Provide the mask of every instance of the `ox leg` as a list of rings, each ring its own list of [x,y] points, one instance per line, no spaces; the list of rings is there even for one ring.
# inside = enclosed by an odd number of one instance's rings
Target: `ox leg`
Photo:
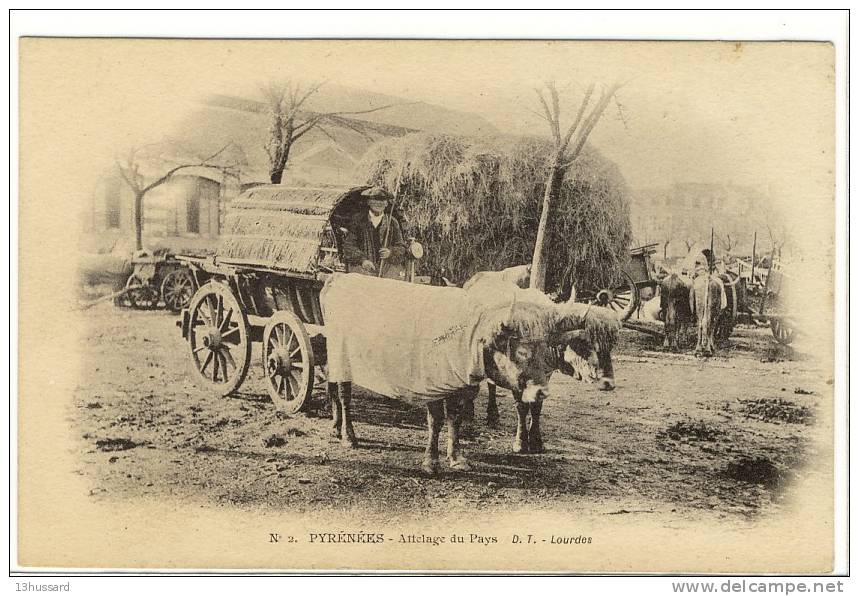
[[[706,356],[711,356],[715,350],[715,336],[717,325],[717,321],[713,320],[709,326],[707,336],[706,338],[707,340],[705,351]]]
[[[462,399],[459,416],[460,424],[460,435],[467,438],[471,438],[475,435],[474,424],[474,417],[475,413],[474,400]]]
[[[670,304],[665,310],[664,319],[664,333],[665,335],[663,343],[663,348],[671,349],[673,338],[676,342],[675,335],[676,331],[675,329],[673,313],[672,312]]]
[[[338,439],[341,439],[342,410],[338,392],[338,387],[337,383],[328,382],[327,385],[327,396],[331,406],[333,424],[332,435]]]
[[[696,326],[696,339],[695,354],[700,356],[702,349],[702,330],[703,324],[700,320]]]
[[[439,460],[438,441],[439,435],[444,419],[444,403],[441,401],[435,401],[427,404],[427,443],[424,457],[421,467],[423,471],[430,475],[434,475],[438,474]]]
[[[490,382],[488,384],[488,395],[486,419],[488,426],[494,428],[498,426],[499,422],[499,415],[497,401],[497,387],[494,383]]]
[[[457,470],[468,471],[471,469],[465,457],[461,455],[459,444],[460,427],[465,403],[471,401],[464,396],[458,394],[444,399],[445,418],[447,427],[447,456],[450,467]]]
[[[529,438],[527,425],[526,425],[528,413],[528,404],[522,402],[522,393],[519,391],[514,391],[513,394],[515,402],[517,414],[517,425],[516,434],[513,443],[513,453],[524,453],[528,451]]]
[[[338,389],[340,405],[342,409],[341,418],[341,444],[348,447],[357,447],[357,440],[353,429],[351,417],[351,392],[352,386],[351,382],[338,383]]]
[[[542,453],[544,450],[541,434],[540,425],[540,418],[543,402],[535,402],[527,405],[530,412],[530,423],[528,429],[528,444],[530,453]]]

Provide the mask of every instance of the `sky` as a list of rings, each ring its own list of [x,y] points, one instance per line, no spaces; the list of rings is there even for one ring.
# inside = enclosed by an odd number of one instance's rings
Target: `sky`
[[[632,188],[670,185],[678,181],[751,185],[768,192],[777,208],[800,218],[809,211],[821,216],[811,227],[831,228],[834,190],[834,49],[824,43],[642,42],[461,41],[439,42],[411,41],[269,41],[37,40],[22,41],[22,110],[29,106],[48,122],[55,120],[60,140],[70,143],[88,142],[87,151],[68,156],[82,168],[96,156],[171,127],[189,101],[215,92],[249,97],[263,82],[287,77],[332,82],[478,114],[502,131],[517,134],[547,134],[546,124],[532,112],[538,108],[534,87],[552,79],[562,91],[562,123],[569,121],[588,82],[625,82],[617,97],[624,116],[611,104],[590,140],[606,155],[617,163]]]

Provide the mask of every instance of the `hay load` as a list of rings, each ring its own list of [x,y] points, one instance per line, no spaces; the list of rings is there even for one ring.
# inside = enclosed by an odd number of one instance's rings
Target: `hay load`
[[[460,284],[480,270],[497,270],[531,261],[551,147],[547,141],[535,138],[473,138],[442,135],[416,134],[381,142],[370,149],[358,167],[358,179],[398,192],[398,208],[407,230],[425,244],[424,273],[444,275]],[[549,241],[554,250],[548,264],[547,289],[568,291],[573,279],[578,287],[612,284],[614,275],[627,261],[631,238],[627,187],[617,167],[594,149],[587,147],[565,178],[556,218],[550,224]]]

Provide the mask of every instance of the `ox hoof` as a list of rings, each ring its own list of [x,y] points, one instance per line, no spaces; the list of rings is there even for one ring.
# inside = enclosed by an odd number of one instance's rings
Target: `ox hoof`
[[[358,447],[358,440],[354,437],[344,437],[340,439],[340,443],[342,447],[353,449]]]
[[[497,428],[499,425],[500,421],[498,417],[487,417],[486,422],[487,426],[490,428]]]
[[[513,453],[527,453],[528,451],[527,444],[522,441],[518,439],[512,443],[512,449]]]
[[[439,462],[436,460],[426,459],[422,461],[421,470],[428,475],[433,476],[437,475],[439,471]]]
[[[339,440],[342,438],[342,433],[340,429],[338,428],[333,428],[331,431],[331,436]]]
[[[528,446],[528,452],[535,454],[543,453],[545,451],[543,445],[542,440],[531,440]]]
[[[461,457],[457,459],[449,459],[449,467],[453,470],[462,471],[464,472],[471,471],[471,466],[465,457]]]

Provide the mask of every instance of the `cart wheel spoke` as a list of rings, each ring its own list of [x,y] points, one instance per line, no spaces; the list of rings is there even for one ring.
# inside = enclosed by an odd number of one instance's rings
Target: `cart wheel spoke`
[[[287,383],[289,387],[290,398],[293,398],[299,394],[299,382],[291,373],[287,373]]]
[[[200,367],[200,372],[205,374],[206,369],[208,366],[212,361],[214,356],[214,352],[210,350],[209,351],[201,368]]]
[[[228,309],[223,321],[220,325],[219,329],[222,333],[229,328],[231,322],[231,318],[233,313],[233,309]]]
[[[240,332],[240,328],[239,327],[235,327],[224,333],[221,335],[221,339],[223,340]]]
[[[214,351],[211,353],[215,356],[213,360],[213,381],[217,383],[219,374],[220,362],[220,358],[218,354]]]
[[[228,347],[222,346],[222,351],[226,361],[225,366],[226,368],[226,362],[229,362],[233,369],[237,370],[238,368],[234,359]]]

